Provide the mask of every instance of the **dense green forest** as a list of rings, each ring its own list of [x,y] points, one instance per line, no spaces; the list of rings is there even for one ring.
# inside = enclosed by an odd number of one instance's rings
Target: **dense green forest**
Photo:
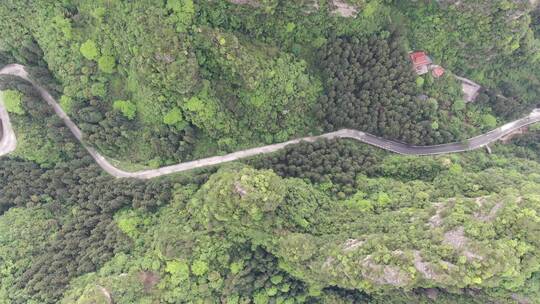
[[[63,108],[77,123],[85,135],[85,141],[122,166],[130,168],[142,165],[153,167],[268,143],[281,142],[291,138],[346,127],[356,128],[382,136],[417,144],[429,144],[460,140],[522,115],[535,106],[539,86],[538,63],[537,16],[525,1],[445,1],[441,3],[370,0],[349,1],[357,13],[355,18],[341,18],[332,1],[279,1],[275,0],[217,1],[176,0],[160,1],[51,1],[8,1],[0,7],[3,29],[1,49],[6,60],[49,69],[51,77],[40,74],[54,88]],[[430,74],[418,78],[411,69],[406,51],[422,48],[449,71],[442,79],[434,79]],[[472,78],[486,87],[476,103],[465,104],[458,85],[452,77],[452,73]]]
[[[43,103],[34,96],[22,99],[22,106],[42,132],[39,137],[65,139],[56,141],[49,154],[60,158],[43,165],[16,155],[0,159],[0,204],[3,214],[0,218],[1,300],[6,303],[109,303],[159,303],[200,302],[253,303],[403,303],[436,301],[440,303],[483,303],[494,300],[537,299],[540,294],[536,273],[540,266],[538,251],[540,166],[535,138],[539,131],[534,131],[507,144],[496,145],[492,156],[480,151],[461,155],[420,158],[397,156],[347,140],[322,141],[291,146],[275,155],[257,157],[246,161],[250,166],[241,163],[148,181],[113,179],[100,170],[47,111],[31,110]]]
[[[0,89],[17,137],[17,150],[0,159],[0,303],[227,303],[231,304],[360,303],[540,303],[540,126],[533,125],[524,133],[493,145],[491,155],[481,151],[433,157],[400,156],[350,140],[325,140],[289,146],[273,154],[149,180],[116,179],[104,173],[30,84],[16,77],[2,75]],[[83,141],[124,169],[156,167],[350,127],[417,146],[465,140],[537,108],[540,79],[540,9],[527,0],[454,1],[348,0],[132,0],[10,0],[0,3],[0,65],[23,63],[34,80],[51,92],[84,134]],[[424,50],[447,71],[442,78],[414,74],[408,55],[410,50]],[[475,102],[465,103],[456,74],[469,78],[484,86]]]

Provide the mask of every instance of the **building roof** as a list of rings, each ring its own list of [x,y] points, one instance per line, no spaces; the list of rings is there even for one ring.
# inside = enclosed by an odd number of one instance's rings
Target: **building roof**
[[[410,52],[409,56],[415,67],[424,65],[428,65],[432,63],[432,61],[426,53],[427,52],[421,51]]]
[[[445,74],[445,69],[439,66],[437,66],[432,69],[432,75],[436,78],[438,78]]]

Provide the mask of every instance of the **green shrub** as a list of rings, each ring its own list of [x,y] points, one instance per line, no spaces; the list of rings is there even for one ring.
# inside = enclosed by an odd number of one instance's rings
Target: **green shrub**
[[[186,123],[183,118],[182,111],[178,108],[175,107],[166,114],[163,118],[163,122],[168,125],[175,126],[180,129],[184,128],[186,124]]]
[[[86,59],[91,60],[95,60],[99,54],[99,51],[94,41],[92,40],[88,40],[82,44],[80,48],[81,53]]]
[[[101,71],[105,73],[113,73],[114,69],[116,64],[115,59],[113,56],[101,56],[98,61],[98,66]]]
[[[191,269],[192,269],[193,274],[200,276],[204,275],[208,270],[208,264],[204,261],[200,260],[196,260],[192,265]]]
[[[22,115],[26,113],[22,106],[22,98],[23,94],[21,92],[14,90],[7,90],[3,92],[4,101],[6,109],[8,112]]]
[[[113,104],[113,108],[116,110],[120,111],[124,116],[131,120],[131,119],[135,118],[136,112],[137,109],[135,104],[130,101],[122,100],[115,100]]]

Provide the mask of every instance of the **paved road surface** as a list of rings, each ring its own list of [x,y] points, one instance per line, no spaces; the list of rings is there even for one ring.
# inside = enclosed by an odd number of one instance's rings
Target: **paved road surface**
[[[30,79],[23,65],[14,64],[6,66],[0,70],[0,75],[10,75],[17,76],[31,83],[44,99],[53,109],[71,131],[75,137],[85,148],[101,168],[114,177],[121,178],[129,177],[143,179],[148,179],[165,175],[219,164],[257,155],[275,152],[291,144],[296,144],[302,141],[312,142],[322,138],[332,139],[337,138],[350,138],[393,152],[406,155],[432,155],[453,153],[473,150],[483,147],[520,128],[540,121],[540,109],[535,109],[527,116],[502,126],[486,133],[470,139],[465,143],[453,143],[430,146],[413,146],[381,138],[370,134],[355,130],[345,129],[316,136],[300,138],[282,143],[248,149],[221,156],[216,156],[155,169],[144,170],[135,172],[127,172],[117,168],[111,164],[93,148],[86,145],[82,140],[83,135],[79,128],[74,124],[50,94],[31,79]],[[8,114],[4,106],[3,98],[0,94],[0,116],[4,132],[3,137],[0,141],[0,156],[8,154],[16,148],[16,139],[10,123]]]

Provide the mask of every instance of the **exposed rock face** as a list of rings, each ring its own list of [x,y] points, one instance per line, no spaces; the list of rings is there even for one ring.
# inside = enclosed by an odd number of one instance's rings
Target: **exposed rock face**
[[[455,229],[445,233],[443,238],[443,242],[450,245],[455,249],[462,252],[463,255],[469,260],[475,259],[482,260],[483,257],[473,252],[469,247],[469,240],[464,234],[464,227],[459,227]]]
[[[242,187],[242,186],[239,182],[235,182],[234,185],[234,191],[242,198],[249,193]]]
[[[444,241],[445,243],[450,245],[454,248],[457,249],[461,249],[468,243],[468,239],[464,236],[464,229],[463,227],[459,227],[455,229],[450,231],[449,231],[444,234]]]
[[[334,257],[330,256],[325,260],[325,261],[322,266],[323,269],[327,269],[332,267],[335,261],[336,261]]]
[[[143,271],[144,272],[140,272],[138,276],[139,280],[143,283],[144,289],[147,292],[151,291],[158,282],[159,284],[160,278],[157,274],[153,272]]]
[[[343,17],[356,17],[358,13],[358,9],[355,7],[347,3],[343,0],[332,0],[332,4],[334,8],[333,13],[339,15]]]
[[[111,304],[113,303],[112,298],[110,293],[107,289],[102,286],[98,285],[98,287],[100,291],[103,295],[104,296],[107,303],[107,304]]]
[[[260,3],[256,0],[226,0],[229,1],[231,3],[241,5],[249,5],[253,7],[260,7]]]
[[[514,299],[519,304],[529,304],[533,303],[530,299],[524,296],[516,294],[512,294],[512,299]]]
[[[489,211],[490,212],[476,212],[473,216],[478,220],[484,222],[490,222],[494,220],[498,212],[505,205],[501,202],[496,202],[493,206]]]
[[[408,273],[402,270],[398,266],[390,265],[383,265],[375,263],[370,255],[367,255],[362,262],[363,269],[362,270],[362,275],[367,279],[377,284],[382,285],[389,285],[397,287],[401,287],[405,286],[411,282],[412,280]]]
[[[441,263],[444,267],[430,262],[426,262],[421,255],[420,251],[414,251],[413,254],[414,257],[413,264],[415,268],[425,279],[432,280],[437,282],[444,283],[450,277],[449,273],[453,270],[457,269],[457,266],[445,261],[441,261]]]
[[[436,274],[431,264],[432,263],[425,262],[421,256],[419,251],[415,251],[414,254],[414,260],[413,262],[416,269],[419,272],[427,279],[431,279],[435,278]]]
[[[443,212],[444,208],[444,204],[442,203],[437,203],[433,205],[436,207],[436,211],[434,215],[429,219],[428,224],[433,228],[441,226],[442,222],[443,218],[442,220],[441,213]]]
[[[425,290],[425,294],[426,294],[428,298],[434,301],[437,300],[439,293],[440,292],[436,289],[434,288],[429,288]]]
[[[355,239],[348,239],[343,245],[343,252],[347,252],[352,251],[360,247],[364,244],[364,241],[359,240]]]

